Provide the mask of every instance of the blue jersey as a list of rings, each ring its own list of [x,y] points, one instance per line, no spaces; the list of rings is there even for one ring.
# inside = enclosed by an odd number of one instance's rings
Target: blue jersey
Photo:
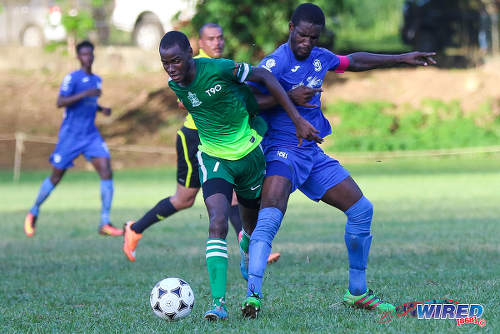
[[[66,107],[63,121],[59,133],[59,137],[68,135],[73,136],[89,136],[98,134],[98,130],[94,123],[97,111],[98,105],[97,101],[99,97],[84,97],[75,103]],[[94,74],[88,74],[82,70],[77,70],[67,75],[64,79],[61,85],[59,95],[65,97],[71,96],[86,90],[93,89],[101,89],[102,81],[100,77]]]
[[[338,68],[340,64],[340,58],[325,48],[314,47],[310,55],[307,59],[301,61],[296,59],[287,42],[278,48],[271,54],[267,56],[260,62],[259,66],[268,70],[273,73],[284,89],[288,91],[301,85],[303,85],[313,88],[320,88],[327,71],[334,70]],[[265,111],[260,114],[266,121],[268,125],[268,130],[262,144],[266,146],[275,144],[296,146],[298,142],[296,136],[296,131],[295,126],[282,107],[279,105],[271,109]],[[296,106],[300,114],[314,126],[320,132],[319,137],[325,137],[331,133],[331,128],[329,122],[324,116],[321,110],[321,94],[317,93],[309,103],[318,106],[313,108],[308,108],[301,106]],[[304,140],[302,145],[315,145],[313,141]],[[268,93],[265,89],[259,86],[263,93]]]

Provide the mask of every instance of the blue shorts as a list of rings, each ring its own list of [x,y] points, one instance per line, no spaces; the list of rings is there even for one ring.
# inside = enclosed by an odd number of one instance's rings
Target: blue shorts
[[[264,151],[266,158],[266,176],[279,175],[287,178],[291,181],[292,187],[292,192],[298,189],[311,199],[318,202],[328,190],[338,184],[349,176],[349,172],[336,160],[325,154],[318,145],[307,147],[280,147],[274,146],[266,147]],[[282,162],[277,164],[272,162]]]
[[[89,137],[80,137],[76,138],[72,136],[66,136],[60,137],[54,151],[51,155],[49,161],[55,168],[62,169],[73,167],[73,162],[80,154],[84,155],[86,159],[90,161],[90,159],[104,157],[109,159],[110,155],[106,144],[100,135],[97,134]]]

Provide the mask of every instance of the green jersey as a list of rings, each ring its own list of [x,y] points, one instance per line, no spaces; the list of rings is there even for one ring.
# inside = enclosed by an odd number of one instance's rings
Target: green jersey
[[[179,85],[170,79],[168,84],[192,116],[199,133],[200,143],[199,150],[211,156],[229,160],[237,160],[245,156],[259,145],[265,130],[261,128],[266,124],[258,115],[258,106],[254,96],[244,82],[252,70],[251,66],[245,63],[237,63],[228,59],[217,59],[199,58],[194,60],[196,67],[196,75],[191,84],[185,87]]]

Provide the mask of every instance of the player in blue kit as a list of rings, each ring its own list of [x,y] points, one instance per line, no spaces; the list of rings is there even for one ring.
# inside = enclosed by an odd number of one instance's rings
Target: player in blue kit
[[[260,115],[267,121],[268,131],[262,143],[266,157],[266,177],[263,184],[262,199],[257,225],[250,238],[249,253],[247,297],[242,305],[243,316],[255,318],[260,310],[262,294],[262,282],[266,266],[266,260],[271,250],[273,240],[279,228],[287,206],[289,195],[297,189],[301,190],[306,196],[315,201],[321,201],[341,210],[346,214],[345,239],[348,254],[349,270],[349,280],[348,289],[343,298],[344,303],[350,306],[367,309],[374,309],[381,312],[394,312],[395,306],[383,301],[367,288],[365,271],[367,266],[369,250],[372,239],[370,229],[373,213],[373,205],[363,194],[347,170],[343,168],[337,160],[325,154],[315,142],[304,140],[300,146],[295,134],[294,125],[281,108],[263,88],[255,85],[263,95],[258,96],[259,105],[270,107]],[[361,71],[403,63],[426,66],[435,63],[432,53],[413,52],[399,55],[381,55],[362,52],[354,53],[347,56],[338,56],[327,50],[316,46],[325,23],[324,15],[321,9],[314,4],[306,3],[297,7],[292,16],[289,26],[289,40],[260,62],[260,66],[272,72],[296,105],[301,115],[320,131],[319,136],[323,138],[331,133],[331,128],[320,107],[321,86],[327,72]]]
[[[34,204],[26,216],[24,226],[25,234],[31,238],[35,232],[35,225],[41,205],[60,181],[68,168],[73,167],[73,162],[81,153],[90,161],[100,176],[101,182],[101,199],[102,203],[101,220],[98,231],[102,235],[119,236],[123,234],[122,230],[115,227],[110,223],[109,216],[113,194],[113,182],[109,151],[94,122],[98,110],[107,116],[111,115],[111,109],[98,105],[98,99],[101,94],[102,79],[91,71],[94,58],[94,45],[86,40],[76,46],[77,57],[81,65],[81,69],[67,75],[62,82],[57,103],[58,108],[66,108],[58,136],[58,142],[54,151],[49,158],[53,167],[51,176],[46,178],[42,184]]]

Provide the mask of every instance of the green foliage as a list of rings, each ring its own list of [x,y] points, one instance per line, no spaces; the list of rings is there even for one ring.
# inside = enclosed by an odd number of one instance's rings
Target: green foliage
[[[91,15],[88,11],[83,10],[78,12],[76,15],[64,14],[62,18],[62,23],[68,32],[78,38],[84,38],[88,37],[88,33],[95,28],[95,24],[94,20]]]
[[[92,0],[89,2],[84,3],[84,6],[74,7],[74,3],[67,0],[57,0],[63,10],[62,23],[70,35],[76,38],[81,39],[88,38],[90,32],[94,30],[96,27],[95,19],[92,14],[93,10],[107,5],[113,0]]]
[[[333,135],[329,149],[333,151],[383,151],[433,149],[480,146],[497,145],[500,140],[500,116],[494,116],[489,105],[483,105],[478,112],[465,114],[457,101],[447,103],[437,100],[424,100],[419,109],[412,109],[406,112],[395,113],[394,106],[386,102],[373,102],[357,103],[341,101],[328,106],[325,112],[330,119],[339,119],[333,125]],[[487,123],[483,122],[486,114],[492,120]]]
[[[190,24],[183,29],[189,36],[197,36],[199,28],[207,22],[216,22],[224,28],[226,40],[226,56],[240,60],[256,62],[288,39],[288,23],[295,8],[304,1],[292,0],[268,1],[264,0],[200,0],[197,5],[197,12]],[[392,36],[397,35],[401,18],[401,12],[402,0],[375,1],[369,0],[317,0],[311,1],[323,9],[326,19],[326,30],[323,34],[322,44],[328,48],[333,48],[332,31],[339,36],[339,45],[343,47],[356,45],[356,41],[369,42],[373,45],[375,40],[389,40],[392,47],[395,43]]]

